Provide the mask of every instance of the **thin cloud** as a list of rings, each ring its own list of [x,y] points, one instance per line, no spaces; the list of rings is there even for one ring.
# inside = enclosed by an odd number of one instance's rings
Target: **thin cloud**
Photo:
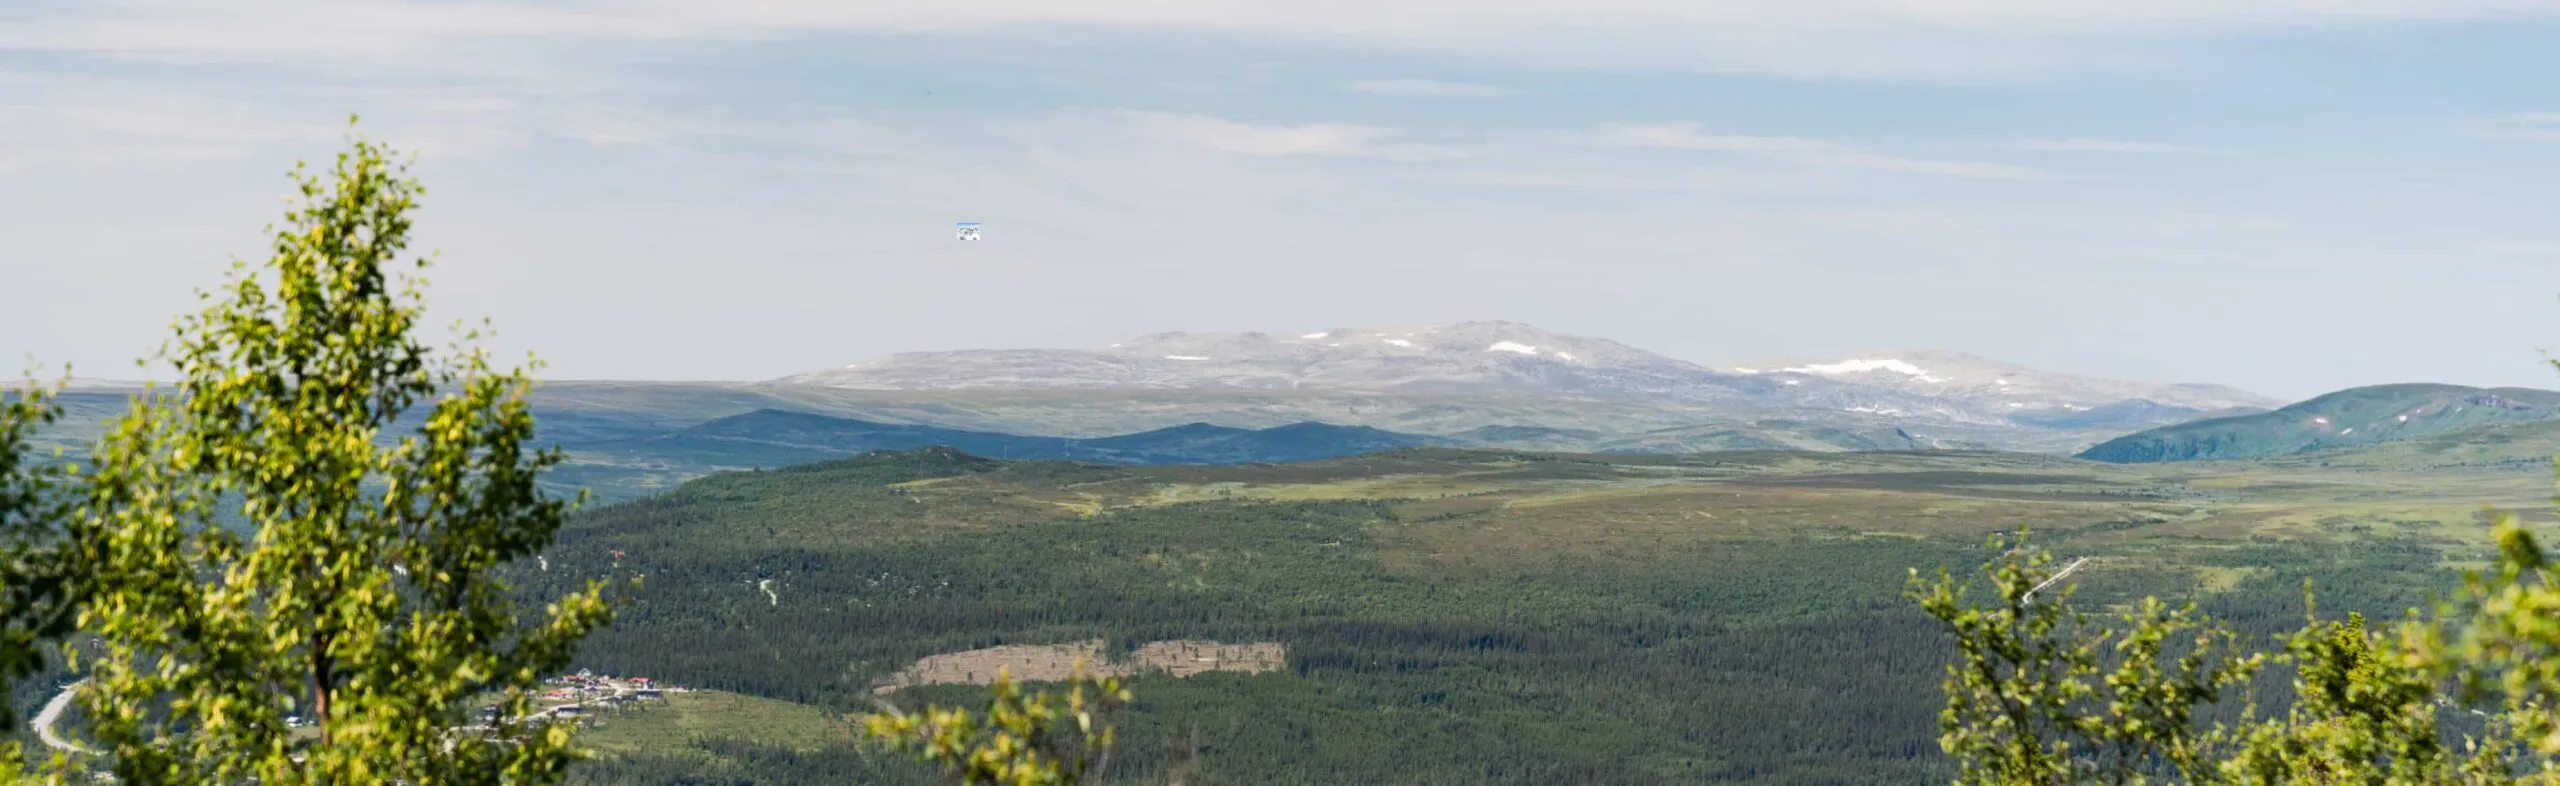
[[[1285,125],[1261,125],[1199,115],[1133,112],[1128,114],[1149,132],[1189,144],[1230,153],[1257,157],[1304,156],[1356,157],[1416,161],[1463,157],[1466,153],[1451,147],[1395,141],[1400,132],[1384,127],[1344,123],[1316,123]]]
[[[1603,126],[1584,137],[1592,144],[1608,147],[1627,147],[1756,154],[1805,163],[1882,171],[1983,179],[2052,179],[2057,175],[2032,168],[2002,163],[1908,157],[1878,152],[1835,141],[1797,137],[1718,134],[1706,133],[1695,123],[1623,124]]]
[[[1520,0],[1497,4],[1457,0],[1402,0],[1382,14],[1373,0],[1239,0],[1216,3],[1167,3],[1154,0],[946,0],[929,4],[825,1],[701,2],[697,0],[575,0],[539,4],[498,0],[370,0],[128,0],[111,4],[63,3],[0,26],[0,50],[75,51],[125,58],[272,63],[290,57],[363,61],[446,70],[491,68],[490,62],[458,53],[481,43],[539,48],[564,40],[764,40],[811,32],[940,33],[989,31],[1040,24],[1312,37],[1363,45],[1842,78],[1904,79],[2018,72],[2109,57],[2102,43],[2338,23],[2530,17],[2560,12],[2553,0],[1809,0],[1780,4],[1757,0]]]
[[[1397,79],[1355,82],[1345,85],[1347,89],[1357,92],[1426,97],[1499,97],[1513,95],[1516,91],[1501,86],[1420,79]]]
[[[2560,256],[2560,241],[2534,240],[2508,240],[2483,243],[2479,250],[2490,255],[2516,257],[2551,257]]]
[[[2474,118],[2469,121],[2466,130],[2467,135],[2476,139],[2499,141],[2560,142],[2560,112],[2533,112]]]
[[[2036,152],[2068,152],[2178,155],[2225,155],[2236,152],[2228,149],[2139,141],[2077,138],[2073,139],[2044,139],[2023,141],[2013,146],[2017,150]]]
[[[1695,123],[1669,123],[1665,124],[1614,124],[1599,127],[1589,137],[1593,143],[1604,146],[1629,147],[1647,147],[1686,150],[1733,152],[1807,152],[1844,150],[1844,146],[1828,141],[1790,137],[1718,134],[1705,134]]]

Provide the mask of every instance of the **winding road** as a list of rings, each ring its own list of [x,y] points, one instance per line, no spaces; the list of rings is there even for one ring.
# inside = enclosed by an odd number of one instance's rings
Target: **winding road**
[[[2031,602],[2034,594],[2066,578],[2092,560],[2088,557],[2080,557],[2022,595],[2021,602]]]
[[[73,700],[77,689],[86,680],[80,680],[67,685],[47,702],[30,723],[44,745],[57,750],[95,756],[97,752],[75,744],[57,734],[54,727]],[[519,721],[548,718],[557,719],[564,710],[590,706],[618,700],[636,693],[638,689],[627,683],[610,681],[603,683],[610,693],[589,699],[540,708],[529,717],[515,719]],[[452,731],[484,731],[490,728],[484,724],[455,727]]]
[[[42,743],[48,747],[63,751],[84,754],[95,754],[92,750],[79,746],[59,736],[54,729],[56,723],[69,706],[77,688],[86,680],[80,680],[67,685],[46,703],[31,722]]]

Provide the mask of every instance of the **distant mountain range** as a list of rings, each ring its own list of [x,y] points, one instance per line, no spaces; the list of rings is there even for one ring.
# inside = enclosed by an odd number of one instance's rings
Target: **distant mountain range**
[[[1944,433],[1920,440],[2045,449],[2049,443],[2087,436],[2078,446],[2130,429],[2277,406],[2280,400],[2216,385],[2139,383],[2051,373],[1958,353],[1928,350],[1886,351],[1833,359],[1806,359],[1720,370],[1602,339],[1551,332],[1516,322],[1487,321],[1397,327],[1337,328],[1301,333],[1158,333],[1095,349],[1011,349],[903,353],[776,380],[771,384],[880,392],[973,391],[1098,395],[1136,391],[1246,392],[1383,396],[1503,396],[1641,404],[1691,410],[1690,423],[1660,423],[1657,427],[1714,426],[1732,430],[1757,421],[1804,423],[1867,434],[1881,428]]]
[[[2156,428],[2108,440],[2077,454],[2084,459],[2122,463],[2281,456],[2349,446],[2370,445],[2467,430],[2486,425],[2542,421],[2560,418],[2560,392],[2520,388],[2489,389],[2437,384],[2398,384],[2354,388],[2331,393],[2268,412],[2206,419]]]
[[[1418,445],[1599,453],[1653,453],[1743,449],[1842,450],[1989,449],[2070,454],[2140,430],[2264,411],[2281,401],[2217,385],[2132,382],[2042,371],[1960,353],[1930,350],[1884,350],[1717,369],[1599,338],[1557,333],[1509,321],[1273,333],[1156,333],[1093,349],[1011,349],[903,353],[760,383],[551,381],[536,386],[531,402],[544,438],[571,448],[560,482],[656,488],[718,469],[779,466],[876,450],[942,445],[1000,458],[1064,458],[1125,463],[1280,462]],[[126,385],[86,381],[65,397],[74,412],[48,438],[74,446],[122,406]],[[2161,455],[2210,454],[2216,449],[2163,448]]]

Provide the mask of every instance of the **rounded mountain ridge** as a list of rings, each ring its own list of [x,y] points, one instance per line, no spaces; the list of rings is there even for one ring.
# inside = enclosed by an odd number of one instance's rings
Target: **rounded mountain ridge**
[[[1148,333],[1095,348],[976,350],[901,353],[778,380],[783,383],[865,390],[1176,390],[1297,391],[1354,394],[1503,394],[1709,406],[1722,416],[1757,417],[1774,413],[1828,413],[1857,422],[1960,424],[1993,428],[2046,427],[2017,420],[2041,412],[2078,413],[2112,423],[2106,405],[2135,400],[2154,402],[2158,411],[2133,418],[2148,425],[2233,406],[2276,403],[2235,390],[2118,381],[2050,373],[1958,353],[1927,350],[1902,350],[1720,370],[1607,339],[1552,331],[1519,322],[1494,320],[1282,331]]]
[[[1720,372],[1604,339],[1559,333],[1516,322],[1480,321],[1380,327],[1311,329],[1301,332],[1165,332],[1142,335],[1095,349],[975,350],[903,353],[787,378],[784,382],[862,389],[1024,389],[1117,387],[1164,388],[1335,389],[1353,391],[1462,392],[1508,391],[1725,398],[1765,393],[1781,385]]]

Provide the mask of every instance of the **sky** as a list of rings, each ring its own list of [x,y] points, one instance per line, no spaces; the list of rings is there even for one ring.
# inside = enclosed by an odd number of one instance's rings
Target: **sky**
[[[298,160],[325,161],[344,145],[352,113],[365,134],[414,154],[427,191],[417,230],[437,319],[492,320],[500,352],[539,354],[550,378],[759,380],[910,350],[1098,346],[1152,331],[1318,330],[1494,318],[1600,337],[1715,366],[1894,347],[1940,347],[2061,371],[2165,382],[2214,382],[2292,398],[2385,381],[2560,387],[2540,352],[2560,341],[2560,30],[2560,0],[1196,0],[940,0],[935,3],[645,0],[12,0],[0,4],[0,359],[122,379],[235,260],[258,258]],[[983,240],[956,240],[961,220],[983,221]]]

